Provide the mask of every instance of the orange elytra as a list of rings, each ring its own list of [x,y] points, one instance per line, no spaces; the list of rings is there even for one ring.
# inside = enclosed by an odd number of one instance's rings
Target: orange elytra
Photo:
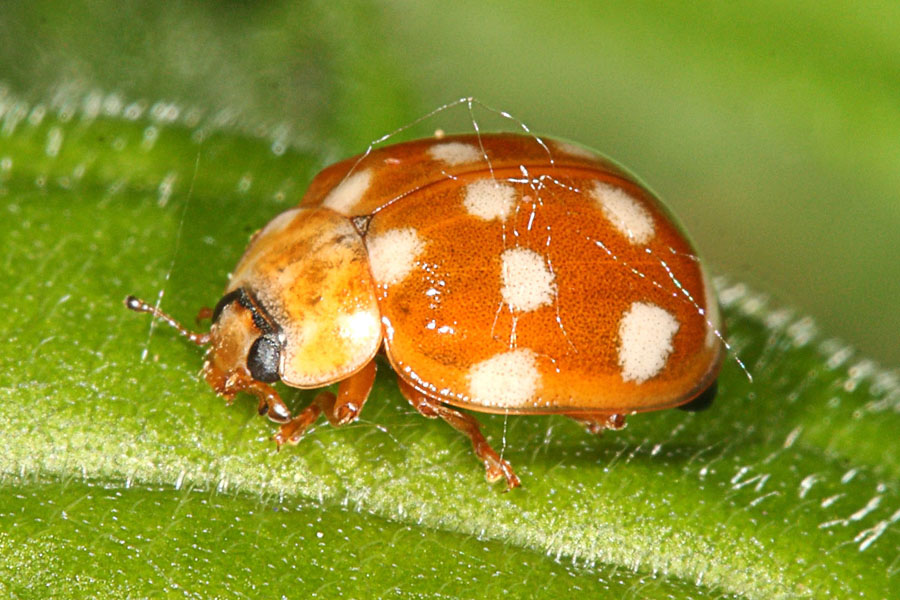
[[[159,310],[132,296],[125,300],[129,308],[158,315],[199,345],[208,345],[202,374],[218,395],[230,399],[243,390],[259,398],[259,412],[282,424],[275,437],[278,445],[297,442],[322,412],[334,426],[357,419],[375,380],[375,355],[382,349],[396,372],[401,393],[424,417],[441,418],[470,438],[491,482],[504,478],[509,489],[520,484],[511,466],[490,447],[473,415],[458,409],[505,414],[563,414],[584,423],[592,432],[621,428],[627,414],[673,407],[700,409],[711,403],[724,352],[718,306],[712,286],[686,235],[660,201],[628,172],[592,151],[571,143],[514,134],[478,134],[430,138],[383,147],[328,167],[314,179],[299,205],[282,213],[254,235],[214,310],[200,313],[213,319],[209,333],[191,333]],[[295,388],[317,388],[339,382],[337,395],[325,391],[294,417],[271,385],[276,380]]]

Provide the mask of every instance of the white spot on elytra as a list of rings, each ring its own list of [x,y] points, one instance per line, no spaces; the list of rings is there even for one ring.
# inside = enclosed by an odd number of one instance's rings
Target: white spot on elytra
[[[281,213],[275,217],[256,235],[259,236],[276,234],[286,229],[302,209],[298,208],[292,208]]]
[[[373,276],[378,283],[384,285],[390,285],[398,283],[404,279],[412,270],[418,257],[424,249],[425,244],[414,228],[398,228],[374,235],[367,238],[367,244],[370,265]]]
[[[338,318],[338,336],[349,340],[353,343],[361,343],[365,344],[378,337],[380,333],[381,326],[379,315],[374,311],[361,310],[350,314],[344,315]]]
[[[574,157],[588,159],[593,159],[597,158],[596,153],[578,144],[560,141],[553,141],[553,145],[558,152]]]
[[[495,181],[491,179],[484,179],[472,183],[466,186],[465,191],[464,206],[469,213],[483,220],[489,220],[498,219],[502,221],[508,217],[515,204],[516,190],[511,185]]]
[[[355,173],[349,176],[330,191],[323,201],[323,205],[341,214],[350,214],[370,186],[372,174],[370,170],[364,170]]]
[[[525,311],[530,311],[552,303],[556,292],[555,278],[540,254],[528,248],[511,248],[501,253],[501,273],[502,281],[501,294],[504,300],[512,310]]]
[[[594,199],[599,203],[606,218],[633,244],[646,244],[654,236],[654,224],[651,215],[638,201],[621,189],[603,182],[595,182],[590,192]]]
[[[427,151],[428,154],[432,159],[442,161],[453,166],[477,161],[483,158],[481,151],[476,147],[472,145],[458,142],[446,142],[431,146]]]
[[[541,378],[533,351],[526,349],[518,349],[513,351],[502,353],[472,366],[468,375],[470,396],[475,403],[485,406],[514,407],[523,406],[533,401],[540,384]]]
[[[635,302],[623,316],[619,328],[620,345],[618,351],[623,380],[641,383],[655,376],[661,372],[672,349],[672,340],[680,325],[673,315],[656,305],[642,302]]]

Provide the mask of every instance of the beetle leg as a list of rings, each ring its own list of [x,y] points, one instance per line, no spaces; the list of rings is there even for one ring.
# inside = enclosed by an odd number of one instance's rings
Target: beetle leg
[[[487,481],[493,483],[505,477],[508,491],[520,485],[520,481],[507,461],[503,460],[490,445],[480,430],[480,426],[477,420],[472,416],[449,407],[427,396],[414,388],[398,376],[399,390],[422,416],[433,419],[439,417],[457,430],[469,437],[472,442],[474,453],[485,465]]]
[[[340,382],[337,397],[331,410],[324,412],[333,426],[340,426],[355,421],[358,417],[367,399],[375,381],[376,371],[376,362],[372,360],[355,374]]]
[[[273,437],[279,449],[284,443],[294,444],[298,443],[307,429],[315,422],[323,411],[327,414],[331,412],[335,403],[335,395],[329,391],[322,391],[314,398],[313,402],[309,405],[299,414],[288,422],[283,424],[278,431]]]
[[[569,417],[587,427],[588,431],[593,434],[600,434],[606,429],[617,430],[625,428],[625,415],[621,414],[601,414],[589,413],[587,414],[568,414]]]
[[[259,399],[258,412],[261,415],[267,415],[270,420],[279,423],[283,423],[288,422],[291,418],[291,413],[275,389],[268,384],[251,379],[242,390],[254,394]]]
[[[245,369],[240,369],[226,372],[216,368],[211,361],[207,360],[204,364],[202,375],[217,394],[225,398],[227,403],[231,404],[236,394],[243,391],[250,393],[259,398],[258,411],[260,415],[267,415],[270,420],[281,423],[285,423],[291,420],[291,413],[276,390],[272,386],[254,379]]]
[[[198,324],[204,320],[211,319],[214,313],[213,309],[205,306],[199,309],[198,313],[195,318],[195,322]]]
[[[329,391],[323,391],[318,394],[310,405],[290,421],[283,424],[274,437],[279,447],[285,443],[296,444],[302,437],[305,432],[319,417],[322,412],[333,426],[339,426],[355,421],[358,417],[368,397],[375,380],[376,365],[374,359],[356,373],[340,382],[337,396]]]

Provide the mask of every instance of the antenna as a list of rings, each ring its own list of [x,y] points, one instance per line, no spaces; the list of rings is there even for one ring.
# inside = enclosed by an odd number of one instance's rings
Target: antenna
[[[207,345],[210,341],[210,334],[193,332],[187,329],[172,317],[156,307],[149,304],[143,300],[132,295],[125,297],[124,303],[127,308],[136,312],[148,313],[160,319],[176,330],[190,341],[200,346]]]

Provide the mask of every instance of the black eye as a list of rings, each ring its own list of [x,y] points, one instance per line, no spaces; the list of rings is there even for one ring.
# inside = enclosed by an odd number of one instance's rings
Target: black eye
[[[249,351],[247,361],[247,366],[253,378],[261,382],[271,383],[279,380],[280,345],[275,336],[265,335],[256,339]]]

